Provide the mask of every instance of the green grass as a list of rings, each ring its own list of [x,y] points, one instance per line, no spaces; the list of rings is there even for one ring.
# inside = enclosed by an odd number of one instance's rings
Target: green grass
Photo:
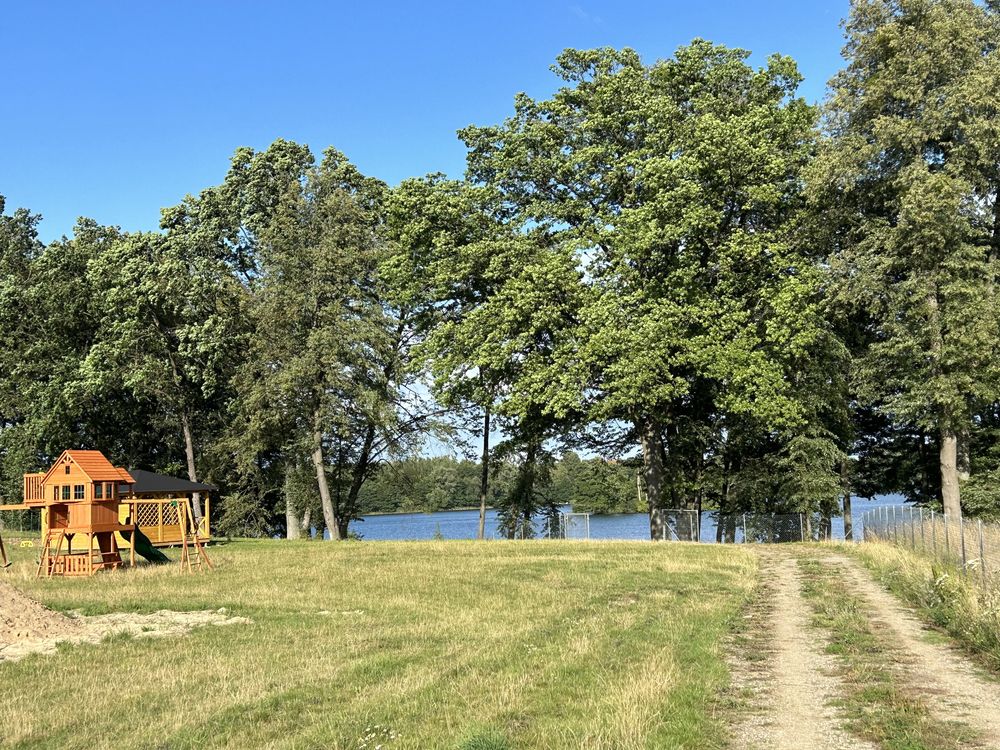
[[[211,548],[216,573],[182,577],[173,566],[103,574],[90,579],[33,580],[27,550],[15,550],[19,561],[7,579],[51,607],[87,612],[225,609],[252,619],[254,624],[202,629],[182,638],[112,640],[96,646],[78,646],[0,666],[0,743],[3,747],[288,748],[501,750],[522,748],[711,748],[725,745],[724,718],[714,709],[727,680],[721,645],[755,583],[756,557],[737,547],[637,543],[501,542],[347,543],[248,541]]]
[[[970,728],[958,722],[941,722],[933,716],[925,698],[915,693],[905,682],[898,669],[899,657],[884,630],[877,627],[866,604],[843,583],[838,571],[809,555],[799,558],[798,563],[804,575],[803,593],[813,608],[816,625],[828,634],[830,652],[838,656],[843,667],[844,703],[852,731],[888,750],[958,750],[969,746],[977,736]]]

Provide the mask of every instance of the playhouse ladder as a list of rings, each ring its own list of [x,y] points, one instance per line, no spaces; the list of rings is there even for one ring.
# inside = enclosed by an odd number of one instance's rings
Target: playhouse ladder
[[[53,575],[55,566],[59,565],[60,561],[59,557],[65,533],[62,529],[53,529],[49,528],[46,532],[38,567],[36,573],[36,577]],[[55,542],[55,550],[53,554],[52,550],[52,545],[54,540]]]
[[[186,498],[177,502],[178,518],[181,531],[181,552],[180,565],[182,571],[194,572],[196,568],[200,571],[205,566],[209,569],[215,569],[198,537],[190,506],[190,500]]]

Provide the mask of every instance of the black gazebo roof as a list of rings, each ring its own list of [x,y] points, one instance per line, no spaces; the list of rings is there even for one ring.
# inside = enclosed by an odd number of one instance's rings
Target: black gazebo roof
[[[135,480],[131,487],[131,491],[136,494],[151,493],[183,493],[216,491],[217,487],[211,484],[196,482],[137,469],[129,469],[128,472]]]

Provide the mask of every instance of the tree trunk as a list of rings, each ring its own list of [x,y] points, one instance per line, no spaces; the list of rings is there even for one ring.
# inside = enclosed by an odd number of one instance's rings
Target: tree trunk
[[[845,459],[841,464],[841,475],[843,490],[844,492],[843,501],[844,532],[846,541],[854,541],[852,510],[851,503],[852,502],[849,478],[848,462]]]
[[[313,450],[311,458],[315,468],[325,526],[330,532],[332,540],[341,540],[340,526],[332,500],[323,454],[322,439],[322,431],[316,428],[313,435]],[[318,423],[318,414],[316,419]]]
[[[700,489],[697,496],[694,522],[695,526],[691,531],[692,538],[691,541],[701,542],[700,535],[703,510],[703,497]]]
[[[291,493],[289,489],[291,469],[290,465],[286,463],[284,474],[285,479],[284,483],[286,530],[286,538],[292,540],[300,538],[301,526],[302,522],[294,503]]]
[[[341,510],[341,514],[339,518],[341,537],[347,538],[349,522],[354,516],[357,509],[357,503],[361,488],[366,478],[371,458],[371,451],[376,434],[375,426],[370,424],[367,428],[364,441],[357,461],[352,471],[352,480],[345,506]]]
[[[189,481],[198,482],[195,462],[195,458],[193,441],[193,437],[188,416],[186,411],[182,410],[181,415],[182,430],[185,444],[185,450],[188,474]],[[195,523],[200,527],[202,519],[201,493],[195,492],[192,495],[192,505]]]
[[[957,460],[957,437],[954,432],[944,427],[941,432],[940,461],[942,497],[944,513],[955,519],[961,519],[959,476]]]
[[[656,511],[662,510],[664,474],[664,460],[662,437],[658,422],[650,417],[643,420],[639,426],[643,456],[643,465],[650,521],[650,538],[656,541],[663,538],[664,531],[662,514]]]
[[[485,537],[485,527],[489,482],[489,452],[490,442],[489,438],[490,430],[490,405],[485,405],[484,414],[480,486],[480,502],[477,538],[482,541]]]
[[[957,436],[958,440],[957,447],[957,470],[960,483],[970,479],[971,471],[970,442],[970,428],[966,425],[962,427]]]
[[[302,517],[300,529],[302,534],[305,534],[310,539],[312,538],[311,525],[311,508],[306,508],[306,509]]]
[[[961,519],[958,459],[958,437],[954,428],[955,416],[947,404],[940,408],[938,420],[941,440],[939,458],[942,499],[944,513],[956,519]],[[930,333],[930,348],[932,356],[932,366],[935,375],[940,375],[942,370],[943,338],[936,283],[927,294],[928,318]]]
[[[301,528],[301,520],[296,511],[290,497],[286,496],[285,516],[286,518],[286,538],[290,540],[295,540],[300,538]]]

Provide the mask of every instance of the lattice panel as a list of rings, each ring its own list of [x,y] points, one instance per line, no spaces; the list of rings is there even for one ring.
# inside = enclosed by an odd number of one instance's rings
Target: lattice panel
[[[136,523],[141,527],[159,526],[160,522],[160,509],[162,506],[162,521],[163,525],[179,525],[178,508],[170,504],[150,503],[136,503]]]

